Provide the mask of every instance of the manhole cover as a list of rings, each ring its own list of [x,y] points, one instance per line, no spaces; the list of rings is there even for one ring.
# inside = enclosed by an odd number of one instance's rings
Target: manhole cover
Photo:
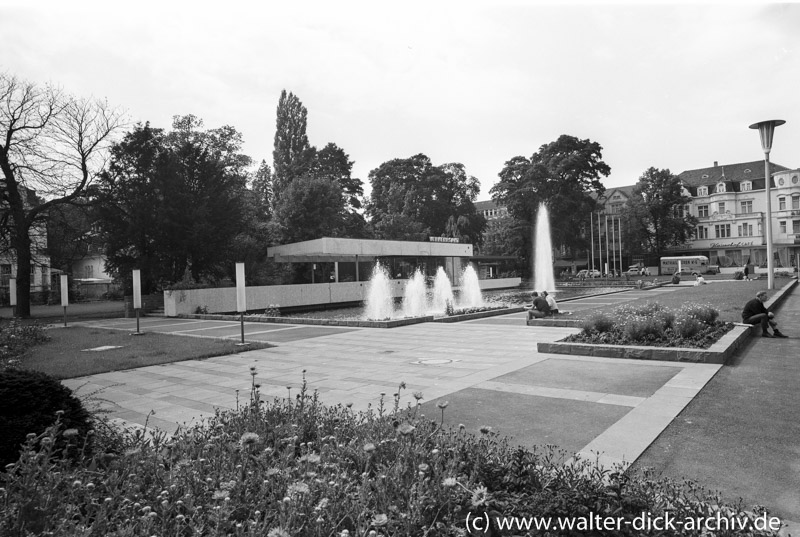
[[[102,346],[94,348],[84,349],[83,348],[82,352],[96,352],[110,350],[121,348],[123,347],[121,346]]]
[[[450,363],[454,362],[454,360],[448,359],[430,359],[426,360],[421,360],[413,362],[413,364],[428,365],[438,365]]]

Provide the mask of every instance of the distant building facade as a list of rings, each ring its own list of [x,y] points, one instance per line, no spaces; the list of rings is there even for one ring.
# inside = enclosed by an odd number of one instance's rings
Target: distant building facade
[[[34,293],[49,291],[51,284],[51,275],[50,258],[47,252],[47,238],[46,229],[43,224],[36,224],[30,228],[29,234],[31,241],[31,261],[30,290]],[[7,305],[9,298],[10,279],[17,279],[17,257],[16,252],[11,246],[7,236],[3,233],[0,237],[0,302]],[[26,188],[26,203],[38,203],[35,191]],[[0,213],[5,211],[6,207],[0,205]]]
[[[764,160],[747,162],[721,165],[715,161],[713,166],[683,171],[678,175],[690,202],[682,208],[685,214],[695,216],[698,220],[692,239],[681,245],[670,248],[664,255],[706,255],[710,263],[723,267],[740,267],[746,264],[767,267],[766,238],[766,208]],[[601,210],[590,215],[583,235],[589,244],[585,251],[567,252],[554,245],[554,266],[556,270],[593,267],[602,271],[624,271],[631,265],[644,262],[647,257],[643,252],[631,252],[623,241],[625,234],[621,232],[622,214],[633,193],[635,185],[608,188],[600,200]],[[800,252],[800,168],[788,168],[778,164],[770,163],[770,178],[774,266],[780,268],[795,268]],[[493,201],[476,202],[476,206],[487,219],[508,217],[508,209],[496,205]]]

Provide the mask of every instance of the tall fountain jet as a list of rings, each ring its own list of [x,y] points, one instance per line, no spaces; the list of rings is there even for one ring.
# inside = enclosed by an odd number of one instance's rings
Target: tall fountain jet
[[[389,276],[386,269],[380,263],[376,263],[371,276],[367,292],[365,304],[365,318],[371,320],[384,320],[394,317],[394,303]]]
[[[533,238],[534,258],[533,281],[535,290],[540,292],[544,290],[551,292],[556,291],[552,254],[551,232],[549,218],[549,212],[546,204],[540,203],[538,210],[534,239]]]

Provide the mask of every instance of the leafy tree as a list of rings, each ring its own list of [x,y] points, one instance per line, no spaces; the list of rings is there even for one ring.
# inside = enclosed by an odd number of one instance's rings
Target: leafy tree
[[[372,195],[367,210],[378,236],[387,239],[406,239],[410,234],[417,237],[438,236],[452,236],[475,242],[479,242],[486,219],[478,214],[473,203],[480,190],[479,182],[475,177],[467,175],[462,164],[456,163],[434,166],[425,154],[419,154],[405,159],[395,159],[384,163],[370,172],[369,177],[372,187]]]
[[[51,266],[70,273],[73,264],[93,251],[98,251],[102,246],[96,234],[92,233],[92,214],[86,198],[83,196],[72,203],[55,206],[49,212],[47,218],[47,250]]]
[[[574,249],[585,247],[587,240],[581,237],[581,228],[585,224],[586,216],[596,209],[596,201],[592,194],[601,195],[605,189],[599,177],[610,175],[610,168],[602,159],[602,148],[598,143],[562,134],[556,141],[543,145],[529,158],[517,156],[507,161],[499,175],[501,180],[491,188],[492,199],[499,205],[505,205],[516,220],[529,223],[527,227],[517,228],[522,237],[518,242],[525,244],[529,263],[533,262],[531,237],[540,203],[545,203],[550,211],[552,242]]]
[[[276,199],[280,198],[284,190],[293,179],[306,175],[314,166],[316,150],[310,146],[306,132],[307,124],[307,110],[300,100],[293,94],[282,90],[277,110],[276,131],[274,139],[273,160],[274,171],[273,186],[273,192]]]
[[[363,184],[360,179],[351,177],[353,163],[345,152],[334,143],[328,143],[324,148],[316,153],[316,165],[314,171],[314,176],[323,177],[338,182],[342,189],[348,210],[362,209]]]
[[[251,188],[255,196],[253,210],[265,220],[269,220],[272,215],[272,207],[274,199],[273,192],[273,177],[271,168],[263,159],[253,179]]]
[[[273,222],[279,242],[286,243],[315,239],[325,236],[341,236],[343,229],[344,202],[339,183],[328,178],[306,175],[295,179],[287,185],[282,195],[276,202]]]
[[[527,222],[517,220],[510,216],[507,217],[488,220],[481,249],[481,255],[515,256],[520,260],[524,260],[526,252],[526,245],[530,239],[529,235],[518,232],[521,229],[529,230],[529,225]]]
[[[625,223],[626,234],[625,241],[631,248],[660,257],[668,247],[682,245],[691,238],[697,223],[697,218],[682,209],[691,202],[691,197],[684,193],[684,189],[678,176],[674,175],[667,169],[662,170],[652,167],[643,173],[633,190],[630,198],[621,215]]]
[[[196,130],[202,123],[194,122],[188,127],[176,117],[178,129],[169,133],[140,124],[113,148],[111,167],[102,176],[95,193],[98,219],[105,233],[107,265],[116,276],[126,278],[133,268],[141,268],[143,291],[148,292],[178,281],[187,273],[196,281],[219,278],[229,270],[233,241],[241,229],[246,178],[241,168],[248,159],[238,153],[240,137],[234,129],[219,129],[205,132]]]
[[[423,224],[404,214],[400,213],[391,213],[384,216],[376,222],[373,222],[374,229],[374,233],[377,238],[386,239],[412,241],[425,241],[431,236],[429,228]]]
[[[16,257],[17,269],[17,313],[23,317],[30,317],[30,276],[34,243],[32,236],[42,234],[45,217],[52,208],[70,202],[82,195],[104,165],[108,147],[122,122],[122,115],[102,100],[76,98],[50,86],[42,87],[21,80],[11,75],[0,73],[0,169],[3,173],[0,188],[0,198],[3,208],[0,224],[8,245]]]

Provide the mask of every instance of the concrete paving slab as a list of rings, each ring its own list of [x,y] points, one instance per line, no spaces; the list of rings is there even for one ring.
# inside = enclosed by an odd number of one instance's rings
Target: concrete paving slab
[[[572,361],[556,359],[548,359],[514,372],[497,379],[503,382],[542,386],[554,386],[576,390],[644,397],[650,396],[681,371],[681,367],[662,367],[643,364],[629,363],[623,368],[617,363],[592,362],[589,366],[585,361]]]
[[[448,404],[444,412],[444,423],[455,428],[464,423],[467,431],[479,435],[481,426],[490,426],[493,432],[511,437],[512,444],[527,446],[551,444],[556,445],[572,453],[578,450],[630,411],[629,407],[610,405],[600,405],[572,399],[555,398],[474,388],[469,388],[424,404],[422,410],[428,418],[439,421],[442,411],[435,405],[447,399]]]

